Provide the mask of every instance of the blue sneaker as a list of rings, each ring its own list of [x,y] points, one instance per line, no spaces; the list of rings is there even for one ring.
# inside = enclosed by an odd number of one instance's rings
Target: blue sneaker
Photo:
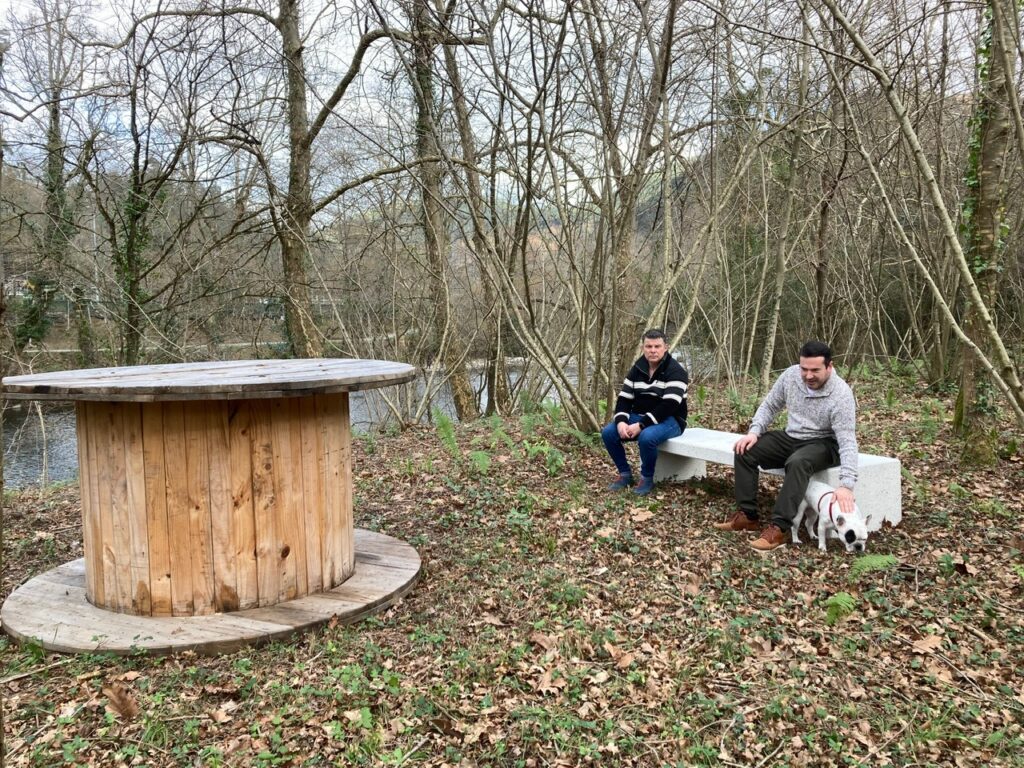
[[[635,481],[632,475],[621,475],[620,473],[618,480],[612,483],[608,486],[608,490],[615,491],[619,491],[624,490],[634,485]]]
[[[645,496],[652,492],[655,484],[653,478],[643,477],[642,475],[640,484],[633,490],[633,493],[638,496]]]

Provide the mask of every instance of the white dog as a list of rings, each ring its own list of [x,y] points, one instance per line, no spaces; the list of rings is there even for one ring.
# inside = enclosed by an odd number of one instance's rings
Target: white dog
[[[852,513],[844,514],[840,512],[834,489],[822,482],[811,480],[809,483],[797,512],[791,531],[793,544],[799,544],[798,528],[803,518],[809,537],[818,539],[818,546],[821,551],[826,551],[826,537],[837,538],[843,542],[847,552],[861,552],[865,551],[868,532],[867,526],[872,516],[864,518],[856,504]]]

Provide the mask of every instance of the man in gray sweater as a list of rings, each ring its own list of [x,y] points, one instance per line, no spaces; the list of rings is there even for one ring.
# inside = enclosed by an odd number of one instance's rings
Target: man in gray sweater
[[[858,458],[858,447],[855,433],[856,405],[850,386],[834,371],[829,346],[819,341],[808,341],[799,350],[799,362],[783,372],[755,413],[748,434],[734,443],[735,493],[738,509],[726,522],[713,524],[716,529],[727,531],[755,531],[760,528],[756,502],[759,469],[785,468],[785,477],[769,524],[752,544],[756,550],[769,551],[783,545],[811,476],[818,471],[839,464],[840,487],[836,489],[836,500],[841,511],[848,514],[853,511]],[[767,429],[783,408],[789,413],[785,431]]]

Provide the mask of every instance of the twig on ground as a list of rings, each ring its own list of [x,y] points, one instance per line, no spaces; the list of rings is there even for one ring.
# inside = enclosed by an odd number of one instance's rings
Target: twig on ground
[[[780,751],[785,743],[784,741],[780,741],[774,750],[763,758],[756,764],[755,768],[760,768],[763,766]]]
[[[65,665],[71,662],[74,658],[66,658],[42,667],[40,667],[0,679],[0,684],[8,684],[17,680],[50,670],[59,666]]]
[[[396,763],[396,768],[399,768],[429,740],[429,736],[424,736],[416,745],[415,747],[404,755],[400,761]]]

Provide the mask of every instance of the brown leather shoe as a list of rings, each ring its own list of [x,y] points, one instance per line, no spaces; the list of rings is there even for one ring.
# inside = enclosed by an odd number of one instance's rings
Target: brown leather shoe
[[[757,531],[761,528],[759,521],[749,519],[742,510],[738,510],[724,522],[712,524],[715,529],[725,531]]]
[[[761,532],[760,537],[752,542],[751,545],[754,549],[761,551],[768,551],[773,550],[785,544],[785,535],[780,528],[774,525],[769,525]]]

